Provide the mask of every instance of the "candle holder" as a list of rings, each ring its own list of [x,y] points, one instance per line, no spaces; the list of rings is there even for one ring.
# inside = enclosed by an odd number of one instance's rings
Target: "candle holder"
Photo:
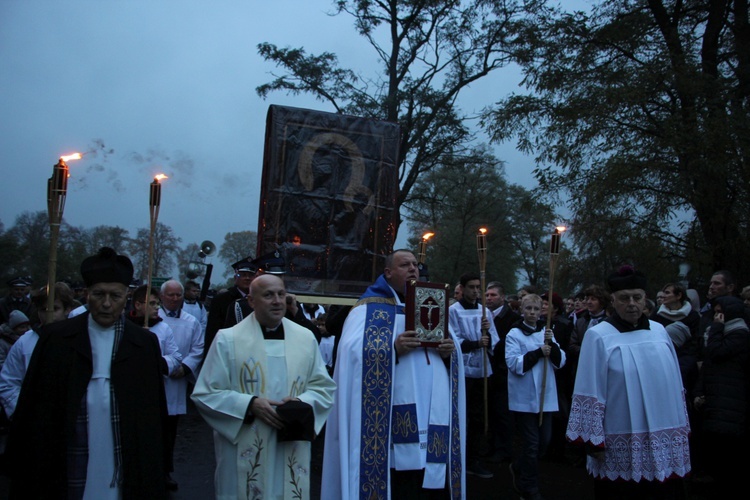
[[[550,240],[550,255],[549,288],[547,306],[546,330],[551,328],[553,311],[553,288],[554,276],[559,255],[562,234],[567,228],[564,226],[556,226]],[[543,422],[544,400],[544,395],[546,388],[546,383],[548,368],[548,361],[546,355],[544,358],[542,385],[540,397],[539,427],[541,427]]]
[[[150,296],[152,284],[153,264],[154,241],[161,200],[161,185],[160,181],[169,178],[163,174],[158,174],[150,184],[149,190],[150,194],[149,200],[150,220],[150,229],[149,244],[148,261],[147,284],[145,300],[146,307],[144,317],[144,327],[148,329],[148,305],[150,301]]]
[[[72,160],[77,160],[83,156],[79,153],[60,157],[58,162],[53,167],[52,176],[48,179],[47,192],[47,202],[50,233],[50,243],[48,267],[47,296],[46,313],[45,318],[47,323],[52,323],[54,311],[57,256],[57,250],[60,226],[62,221],[67,192],[67,188],[69,173],[69,168],[66,162]]]
[[[486,317],[486,298],[485,293],[487,245],[487,228],[481,227],[477,235],[477,248],[480,271],[480,286],[482,302],[482,322]],[[485,346],[483,356],[484,400],[484,432],[487,436],[489,429],[489,415],[488,408],[489,404],[488,397],[488,373],[487,362],[488,358],[487,349]],[[489,333],[483,326],[482,331],[482,336],[488,336]]]

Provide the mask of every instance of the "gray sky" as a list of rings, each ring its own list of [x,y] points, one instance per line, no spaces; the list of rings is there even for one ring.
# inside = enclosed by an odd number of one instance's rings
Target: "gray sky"
[[[0,184],[0,217],[7,231],[23,211],[46,210],[46,184],[60,155],[90,151],[82,160],[69,162],[71,172],[64,219],[73,226],[118,225],[134,236],[138,228],[149,228],[148,186],[156,173],[165,173],[159,221],[172,227],[184,245],[210,239],[220,246],[227,232],[257,229],[266,112],[271,104],[332,111],[331,106],[308,97],[273,93],[266,102],[256,95],[255,87],[272,79],[271,71],[281,71],[258,56],[256,44],[266,41],[280,46],[304,47],[307,53],[335,52],[341,65],[371,75],[380,70],[372,48],[355,32],[349,15],[329,16],[332,0],[0,0],[0,138],[3,180]],[[473,112],[517,89],[520,75],[509,68],[467,90],[460,104],[465,112]],[[508,145],[496,148],[496,156],[505,161],[509,181],[532,189],[532,161]],[[397,243],[406,243],[406,228],[402,226]]]

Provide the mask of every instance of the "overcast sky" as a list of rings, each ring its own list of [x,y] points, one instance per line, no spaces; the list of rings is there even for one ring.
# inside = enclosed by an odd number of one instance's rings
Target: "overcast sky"
[[[165,173],[159,222],[171,226],[184,245],[210,239],[220,246],[227,232],[257,229],[266,112],[271,104],[332,111],[331,106],[308,97],[273,93],[265,102],[255,92],[256,87],[271,80],[278,68],[258,57],[256,46],[262,42],[305,48],[308,53],[335,52],[342,66],[354,67],[365,74],[381,70],[369,45],[355,33],[349,15],[329,16],[332,0],[75,0],[0,0],[0,138],[3,179],[0,183],[0,218],[7,231],[21,212],[46,210],[46,184],[60,155],[90,151],[82,160],[69,162],[71,173],[64,218],[71,226],[118,225],[134,236],[138,228],[149,228],[148,186],[156,173]],[[509,68],[465,91],[461,106],[470,113],[518,88],[519,74]],[[532,160],[518,153],[510,143],[495,150],[498,157],[505,161],[509,181],[533,189]],[[406,230],[403,226],[397,242],[405,244]]]

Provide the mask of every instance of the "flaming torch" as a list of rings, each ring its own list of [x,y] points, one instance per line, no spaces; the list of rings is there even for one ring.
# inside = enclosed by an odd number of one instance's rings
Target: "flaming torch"
[[[425,262],[426,252],[427,240],[432,237],[436,233],[428,232],[422,236],[419,247],[418,260],[421,265]]]
[[[423,235],[419,245],[418,261],[419,277],[419,281],[429,281],[429,276],[426,264],[425,265],[426,256],[426,252],[427,240],[435,234],[431,232],[428,232]]]
[[[566,230],[566,226],[556,226],[554,232],[551,236],[550,245],[550,261],[548,302],[546,324],[546,330],[551,328],[553,312],[553,284],[557,261],[559,254],[562,233]],[[540,398],[539,427],[541,427],[543,421],[544,401],[548,368],[548,360],[546,355],[544,358],[542,384]]]
[[[74,154],[60,157],[58,163],[53,166],[53,174],[48,180],[47,192],[49,227],[50,225],[50,245],[48,267],[47,299],[46,312],[46,323],[52,323],[54,310],[58,238],[67,193],[67,186],[69,171],[66,161],[81,159],[82,155],[78,152]]]
[[[163,174],[157,174],[150,186],[150,197],[149,201],[150,215],[150,232],[149,243],[148,264],[147,285],[145,301],[146,307],[146,313],[144,316],[144,327],[148,329],[148,305],[150,301],[150,293],[152,284],[153,262],[154,237],[159,213],[161,198],[161,186],[160,181],[169,178]]]
[[[481,227],[477,236],[477,247],[480,272],[480,287],[482,299],[482,324],[486,318],[485,280],[487,249],[487,228]],[[488,358],[486,346],[483,351],[484,402],[484,431],[486,436],[488,433],[489,420],[488,409],[488,374],[487,363]],[[482,336],[489,336],[488,331],[482,326]]]

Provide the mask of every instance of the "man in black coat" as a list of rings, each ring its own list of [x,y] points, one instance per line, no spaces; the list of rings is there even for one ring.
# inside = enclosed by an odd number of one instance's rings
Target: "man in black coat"
[[[506,303],[506,298],[503,286],[498,282],[490,282],[487,286],[485,294],[486,305],[490,312],[500,340],[496,345],[491,359],[493,372],[490,378],[493,403],[491,407],[492,414],[493,452],[489,459],[492,463],[512,460],[514,429],[514,417],[508,406],[508,371],[505,361],[505,339],[513,324],[521,320],[521,316],[512,310]]]
[[[124,320],[123,314],[133,270],[131,260],[104,246],[96,255],[83,260],[81,272],[89,292],[87,312],[71,319],[50,324],[42,329],[21,390],[10,433],[8,447],[11,484],[10,498],[84,498],[160,499],[167,498],[164,467],[165,452],[164,431],[167,409],[160,363],[161,354],[157,338],[153,333]]]
[[[205,333],[204,340],[203,361],[205,359],[209,349],[219,329],[224,328],[224,324],[229,310],[234,307],[235,302],[239,299],[245,298],[248,294],[250,285],[255,276],[258,269],[251,257],[247,257],[231,265],[235,271],[234,278],[234,286],[225,292],[220,293],[212,299],[209,309]]]

